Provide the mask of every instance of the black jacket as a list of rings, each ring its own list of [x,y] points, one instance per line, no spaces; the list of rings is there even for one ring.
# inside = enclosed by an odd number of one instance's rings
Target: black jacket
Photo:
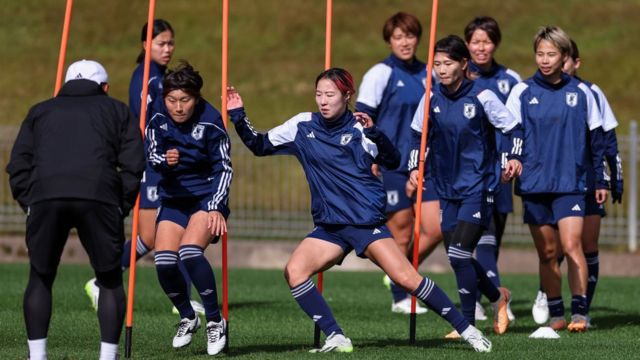
[[[13,196],[24,210],[31,204],[50,199],[81,199],[98,201],[119,206],[126,215],[131,208],[136,197],[145,162],[141,133],[128,108],[124,103],[108,97],[99,85],[89,80],[79,79],[66,83],[56,97],[33,106],[22,124],[12,150],[10,162],[7,166]]]

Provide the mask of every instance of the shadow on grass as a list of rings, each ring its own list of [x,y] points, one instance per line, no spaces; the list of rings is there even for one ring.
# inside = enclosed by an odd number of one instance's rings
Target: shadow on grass
[[[232,310],[236,310],[246,308],[256,308],[265,306],[269,306],[271,304],[279,302],[275,300],[264,300],[258,301],[252,300],[250,301],[234,301],[229,303],[229,309]],[[221,308],[222,304],[220,304]]]
[[[231,345],[230,351],[227,355],[231,357],[245,355],[249,354],[266,353],[281,353],[299,351],[307,352],[307,351],[312,349],[312,344],[308,343],[288,344],[275,344],[271,343],[267,344],[261,344],[243,345],[240,347],[234,347],[232,342]],[[206,350],[202,353],[206,354]]]

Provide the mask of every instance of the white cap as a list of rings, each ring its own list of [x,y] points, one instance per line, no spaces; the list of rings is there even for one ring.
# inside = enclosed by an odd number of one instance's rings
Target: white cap
[[[93,81],[99,84],[108,83],[108,76],[106,71],[104,67],[99,63],[95,61],[82,59],[84,60],[77,61],[71,64],[68,68],[65,78],[65,83],[72,80],[81,79],[85,79]]]

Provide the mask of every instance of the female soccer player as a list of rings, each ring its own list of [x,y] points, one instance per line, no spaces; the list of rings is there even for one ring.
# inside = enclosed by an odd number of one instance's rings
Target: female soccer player
[[[371,68],[365,75],[360,86],[356,107],[358,111],[366,113],[373,119],[378,129],[388,137],[400,152],[402,165],[407,163],[410,149],[411,134],[410,123],[425,88],[426,69],[424,64],[415,57],[422,32],[421,24],[415,16],[400,11],[388,19],[384,24],[382,34],[384,40],[391,49],[391,54],[385,59]],[[405,187],[408,179],[408,170],[403,166],[397,169],[381,168],[383,182],[387,196],[386,214],[388,218],[387,224],[402,253],[410,255],[410,246],[413,229],[414,214],[413,205],[414,201],[406,193]],[[439,203],[432,186],[427,184],[422,207],[420,250],[421,258],[425,258],[442,239],[439,221]],[[390,283],[393,300],[391,308],[393,312],[409,314],[411,310],[411,302],[409,294],[397,285]],[[416,307],[416,314],[427,312],[426,308]]]
[[[522,196],[524,211],[524,222],[528,224],[539,256],[541,281],[548,300],[551,327],[557,330],[567,327],[561,293],[561,275],[557,260],[558,254],[555,226],[558,230],[562,249],[568,261],[569,281],[572,294],[572,317],[568,329],[573,332],[581,332],[586,330],[587,303],[586,299],[587,267],[581,243],[582,239],[585,210],[585,194],[588,187],[588,168],[593,167],[595,179],[595,199],[599,205],[605,202],[607,195],[607,184],[604,180],[602,163],[604,147],[602,123],[595,100],[587,85],[563,73],[562,68],[571,55],[571,43],[566,33],[558,27],[548,26],[540,29],[536,35],[533,46],[538,70],[534,76],[515,86],[508,99],[507,106],[517,119],[522,121],[524,130],[523,171],[516,184],[516,193]]]
[[[564,63],[563,71],[573,77],[586,84],[594,95],[603,124],[605,148],[604,153],[610,171],[610,186],[613,202],[621,202],[623,191],[622,164],[618,149],[617,140],[615,129],[618,123],[606,97],[600,87],[577,76],[577,71],[581,65],[579,50],[575,41],[571,40],[571,57]],[[607,215],[603,205],[596,202],[594,194],[595,188],[594,180],[595,176],[592,173],[589,185],[589,191],[585,200],[586,205],[582,239],[582,244],[587,266],[587,315],[594,296],[599,273],[598,243],[600,230],[601,218]],[[587,327],[591,327],[590,316],[587,316]]]
[[[492,344],[457,311],[445,293],[430,280],[419,275],[398,248],[385,224],[385,194],[382,184],[370,169],[374,163],[393,170],[399,165],[400,156],[387,137],[379,131],[366,113],[352,113],[348,108],[349,102],[356,93],[351,75],[343,69],[333,68],[323,72],[317,77],[315,98],[319,111],[301,113],[265,134],[256,132],[246,116],[241,97],[234,88],[230,88],[227,99],[229,114],[242,141],[257,156],[287,154],[296,156],[303,167],[311,190],[312,212],[315,228],[298,246],[286,264],[285,277],[295,299],[308,316],[313,319],[327,337],[323,347],[313,351],[326,352],[351,352],[353,347],[350,339],[345,336],[324,299],[310,277],[337,264],[353,249],[358,256],[368,258],[382,268],[396,284],[413,293],[452,325],[476,351],[489,352]]]
[[[470,77],[475,80],[478,85],[495,93],[504,105],[511,90],[522,79],[516,72],[496,62],[494,55],[501,43],[501,32],[497,21],[491,17],[484,16],[473,19],[464,29],[464,36],[471,58],[469,65]],[[489,227],[483,234],[476,248],[476,258],[486,271],[489,278],[496,286],[500,286],[500,279],[497,264],[497,260],[508,214],[513,211],[512,182],[500,183],[495,190],[494,199],[494,208]],[[486,315],[478,296],[476,306],[476,320],[486,320]],[[510,321],[516,320],[509,305],[507,309]],[[501,148],[502,136],[496,135],[497,148]],[[501,156],[508,156],[506,152]]]
[[[210,264],[204,256],[204,251],[214,238],[227,232],[226,219],[229,214],[228,201],[229,189],[233,173],[229,155],[230,143],[218,111],[203,99],[200,93],[203,83],[201,76],[187,63],[181,63],[176,69],[168,72],[163,82],[164,109],[151,117],[145,137],[148,154],[148,162],[161,176],[159,183],[160,209],[156,220],[157,226],[155,249],[155,264],[161,286],[182,317],[172,344],[174,348],[184,347],[191,342],[192,335],[200,326],[200,321],[189,301],[185,280],[178,268],[178,257],[183,262],[202,300],[206,321],[207,351],[209,355],[215,355],[223,349],[226,341],[226,321],[220,317],[215,280]]]
[[[463,40],[457,36],[451,35],[437,41],[435,46],[434,69],[440,81],[431,94],[428,140],[428,152],[427,167],[431,172],[436,191],[440,200],[441,216],[441,226],[450,263],[455,272],[461,303],[462,313],[472,325],[475,321],[476,292],[480,291],[491,300],[494,310],[494,331],[502,335],[507,329],[509,321],[506,309],[510,298],[509,291],[493,284],[487,276],[486,270],[471,256],[482,234],[487,228],[491,219],[494,191],[501,177],[495,140],[497,128],[513,142],[521,141],[519,123],[508,111],[496,94],[465,77],[470,54]],[[425,105],[424,96],[414,116],[411,126],[414,135],[409,165],[411,182],[417,186],[418,172],[418,158]],[[508,161],[505,165],[504,179],[508,180],[520,174],[519,148],[515,147],[510,150]],[[452,338],[460,335],[452,332],[447,337]]]

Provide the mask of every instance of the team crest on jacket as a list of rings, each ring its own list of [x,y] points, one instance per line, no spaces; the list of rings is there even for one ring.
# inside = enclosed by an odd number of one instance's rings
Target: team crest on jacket
[[[343,145],[347,145],[351,140],[353,135],[349,133],[344,133],[346,134],[342,134],[340,144]]]
[[[574,107],[577,105],[578,99],[578,93],[576,92],[567,92],[566,95],[566,102],[570,107]]]
[[[499,79],[501,80],[497,80],[498,89],[502,94],[507,95],[509,92],[510,88],[509,81],[506,79]]]
[[[464,103],[464,109],[463,113],[466,118],[471,119],[476,116],[476,109],[475,104]]]
[[[155,186],[148,186],[147,189],[147,199],[150,201],[157,201],[159,197],[157,191],[157,187]]]
[[[202,139],[204,130],[204,125],[199,124],[195,124],[197,125],[194,125],[191,135],[195,140],[199,140]]]

